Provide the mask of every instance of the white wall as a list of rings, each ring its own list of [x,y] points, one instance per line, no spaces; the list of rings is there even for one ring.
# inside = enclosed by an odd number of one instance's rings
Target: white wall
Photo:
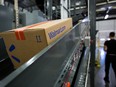
[[[97,34],[97,38],[100,38],[100,45],[103,46],[105,40],[107,40],[109,36],[109,33],[113,31],[114,32],[116,33],[116,20],[106,20],[104,21],[97,21],[96,24],[96,30],[100,30],[99,31]]]
[[[116,20],[108,20],[104,21],[97,21],[96,24],[96,29],[99,30],[116,30],[116,26],[115,28],[116,24]]]

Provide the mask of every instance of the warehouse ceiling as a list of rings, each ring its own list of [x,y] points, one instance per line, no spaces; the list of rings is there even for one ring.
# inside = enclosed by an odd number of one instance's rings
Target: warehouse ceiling
[[[116,0],[96,0],[96,19],[99,20],[104,20],[105,15],[109,14],[107,15],[109,15],[108,19],[115,19],[116,17]],[[71,12],[72,17],[73,16],[75,15],[81,18],[83,18],[87,16],[88,2],[87,4],[88,0],[71,0],[71,10],[70,8]],[[38,8],[44,12],[43,9],[44,11],[44,1],[46,0],[18,0],[19,2],[19,7],[21,7],[25,9],[35,6],[40,7]],[[57,6],[57,7],[61,5],[60,2],[60,0],[53,0],[53,6]],[[14,0],[4,0],[11,3],[13,3]],[[74,10],[75,9],[77,10]]]

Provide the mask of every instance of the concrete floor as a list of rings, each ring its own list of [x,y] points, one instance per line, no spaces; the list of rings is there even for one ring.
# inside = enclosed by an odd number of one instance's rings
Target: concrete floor
[[[96,68],[95,79],[95,87],[116,87],[116,81],[113,70],[112,71],[112,67],[110,67],[110,72],[109,76],[110,80],[110,84],[108,85],[107,83],[106,85],[103,79],[105,75],[104,69],[105,65],[104,67],[105,54],[106,54],[103,50],[103,48],[101,48],[100,47],[99,52],[100,56],[99,54],[100,60],[100,68]]]

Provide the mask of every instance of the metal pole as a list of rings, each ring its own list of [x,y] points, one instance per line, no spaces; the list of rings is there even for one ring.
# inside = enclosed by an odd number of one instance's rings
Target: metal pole
[[[74,16],[76,16],[76,0],[74,0],[74,4],[73,2],[74,8]]]
[[[71,11],[70,10],[71,6],[71,2],[72,1],[68,0],[68,6],[69,12],[68,17],[71,17]]]
[[[90,8],[89,4],[90,6],[89,1],[91,0],[88,0],[88,19],[90,19],[89,15],[90,17],[89,13]]]
[[[61,8],[61,13],[60,11],[61,15],[61,19],[69,18],[68,17],[68,0],[60,0]]]
[[[0,0],[0,5],[3,5],[4,7],[4,0]]]
[[[15,16],[15,27],[18,28],[19,26],[19,15],[18,4],[18,0],[14,0],[14,4]]]
[[[89,12],[90,26],[90,30],[91,44],[90,49],[91,53],[90,66],[90,87],[94,87],[94,82],[95,82],[94,78],[95,74],[94,76],[95,72],[94,74],[95,70],[95,56],[96,42],[95,32],[96,30],[96,0],[89,0],[89,4],[88,2],[89,6],[88,4],[89,9],[88,12]]]
[[[47,7],[48,11],[47,9],[48,13],[47,11],[48,15],[48,19],[51,20],[52,18],[52,0],[47,0]]]

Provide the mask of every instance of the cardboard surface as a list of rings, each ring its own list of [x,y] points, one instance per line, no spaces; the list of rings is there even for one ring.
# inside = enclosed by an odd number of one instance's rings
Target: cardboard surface
[[[15,68],[17,68],[23,64],[39,52],[44,48],[50,44],[51,43],[58,39],[60,37],[66,32],[72,28],[72,19],[70,18],[62,20],[57,20],[45,22],[40,23],[36,24],[35,24],[21,28],[18,29],[14,29],[6,32],[0,33],[0,35],[4,40],[7,50],[8,54],[11,59],[13,63]]]

